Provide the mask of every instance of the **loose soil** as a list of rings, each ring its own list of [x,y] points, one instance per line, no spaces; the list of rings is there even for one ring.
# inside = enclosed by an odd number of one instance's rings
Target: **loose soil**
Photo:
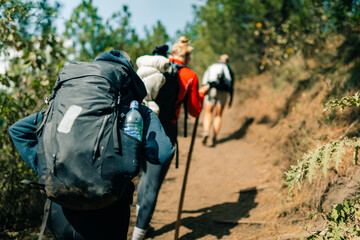
[[[226,108],[223,115],[222,129],[215,147],[203,145],[201,137],[202,129],[202,114],[200,119],[194,147],[186,189],[179,238],[183,240],[190,239],[296,239],[307,234],[301,227],[305,218],[299,218],[294,215],[290,218],[280,217],[284,207],[284,178],[282,170],[276,165],[278,155],[273,153],[269,147],[261,138],[267,134],[271,126],[258,119],[252,118],[236,96],[232,108]],[[174,239],[177,214],[180,195],[194,121],[192,117],[189,121],[189,138],[184,138],[179,133],[180,159],[179,168],[176,170],[174,159],[161,189],[149,231],[146,239]],[[135,215],[135,209],[133,205],[129,234],[129,239],[136,220]],[[179,124],[180,131],[183,125]]]

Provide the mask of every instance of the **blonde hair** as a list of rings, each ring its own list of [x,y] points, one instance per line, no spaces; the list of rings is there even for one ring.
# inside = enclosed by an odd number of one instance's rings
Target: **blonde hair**
[[[229,59],[229,56],[226,54],[224,54],[220,56],[219,61],[219,62],[228,63]]]
[[[175,43],[172,47],[172,49],[171,54],[174,56],[185,57],[189,57],[192,51],[193,51],[193,47],[191,45],[190,47],[190,42],[185,36],[181,36],[179,39],[179,41]]]

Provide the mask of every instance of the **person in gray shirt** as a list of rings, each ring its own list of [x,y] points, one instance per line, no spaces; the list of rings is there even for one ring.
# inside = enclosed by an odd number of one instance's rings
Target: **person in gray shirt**
[[[206,146],[209,136],[209,132],[212,125],[213,127],[213,133],[212,146],[214,147],[216,144],[216,140],[220,130],[222,118],[223,111],[229,95],[230,95],[229,106],[230,108],[232,101],[233,93],[234,75],[231,69],[228,64],[229,60],[229,56],[225,54],[221,55],[219,61],[215,63],[208,67],[203,77],[202,82],[203,85],[210,84],[211,88],[208,95],[205,96],[204,103],[204,107],[205,113],[203,123],[203,139],[202,143]],[[213,112],[216,107],[216,115],[213,121]]]

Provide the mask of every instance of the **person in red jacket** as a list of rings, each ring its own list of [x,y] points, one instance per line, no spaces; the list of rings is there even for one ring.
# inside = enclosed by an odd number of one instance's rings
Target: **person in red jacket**
[[[172,46],[171,56],[169,58],[170,62],[177,65],[180,85],[175,103],[171,110],[176,114],[168,114],[172,117],[163,118],[161,113],[162,109],[160,106],[160,113],[159,118],[170,141],[175,145],[178,133],[177,128],[177,122],[182,104],[186,104],[188,113],[194,117],[198,117],[202,109],[204,97],[210,87],[209,85],[202,86],[199,90],[199,81],[196,73],[186,66],[190,63],[191,57],[191,53],[193,49],[190,45],[188,39],[185,37],[180,37],[179,41]],[[143,172],[141,176],[137,191],[137,202],[136,206],[137,212],[137,218],[136,225],[133,232],[132,240],[139,240],[144,238],[153,214],[155,207],[159,191],[162,183],[170,166],[171,160],[161,165],[157,165],[146,162],[146,166],[143,167]]]
[[[188,112],[192,117],[198,117],[201,111],[203,106],[203,102],[205,95],[205,93],[209,90],[209,86],[207,85],[199,89],[199,81],[197,76],[195,72],[187,67],[184,67],[179,70],[180,84],[180,90],[178,95],[178,99],[176,105],[177,106],[176,113],[178,119],[181,107],[181,102],[185,97],[186,93],[189,96],[186,103]],[[186,66],[190,63],[191,59],[191,53],[193,49],[189,44],[187,37],[180,37],[179,42],[175,43],[172,48],[171,57],[169,57],[170,62],[180,65]]]

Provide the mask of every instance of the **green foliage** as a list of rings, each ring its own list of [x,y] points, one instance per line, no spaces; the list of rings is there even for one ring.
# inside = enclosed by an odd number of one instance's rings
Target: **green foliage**
[[[360,139],[344,139],[346,140],[333,141],[317,148],[308,154],[305,154],[301,159],[297,160],[297,165],[291,165],[290,168],[292,169],[285,173],[286,175],[286,182],[289,188],[289,193],[294,187],[296,183],[300,190],[301,186],[306,176],[311,183],[313,177],[317,175],[317,172],[320,168],[325,176],[326,176],[328,170],[335,165],[335,169],[342,161],[342,157],[346,151],[347,147],[354,147],[354,163],[357,164],[358,162],[358,150],[360,146]]]
[[[221,54],[227,53],[230,57],[230,64],[233,68],[237,76],[245,75],[257,71],[257,65],[262,54],[262,46],[254,36],[253,32],[255,28],[255,23],[261,20],[266,14],[266,4],[258,1],[245,1],[223,0],[219,1],[215,0],[208,0],[205,6],[198,9],[194,9],[196,13],[192,26],[188,25],[186,34],[190,39],[194,39],[193,42],[195,49],[193,60],[194,68],[197,72],[202,73],[207,66],[216,61]],[[271,1],[276,9],[277,1]]]
[[[312,240],[329,239],[339,240],[346,239],[359,239],[355,237],[360,237],[360,205],[359,198],[351,200],[346,200],[341,204],[335,205],[332,210],[327,214],[320,214],[326,222],[326,227],[324,230],[315,232],[310,236],[306,239]]]
[[[155,46],[160,45],[166,44],[170,39],[167,33],[165,28],[161,23],[159,20],[156,25],[152,27],[151,31],[150,29],[145,28],[145,39],[137,39],[139,40],[133,42],[131,47],[129,48],[128,53],[132,56],[134,60],[143,55],[147,55],[151,54]]]
[[[155,46],[169,43],[170,38],[161,22],[157,22],[151,29],[144,29],[146,37],[142,40],[130,24],[131,14],[127,6],[116,12],[105,21],[99,16],[92,0],[82,0],[66,23],[65,38],[72,41],[73,47],[64,49],[64,39],[56,34],[53,22],[57,16],[58,2],[52,8],[46,0],[0,0],[0,53],[9,63],[5,72],[0,74],[0,83],[7,88],[0,91],[0,207],[0,230],[22,228],[34,224],[38,226],[42,210],[42,198],[38,192],[24,191],[17,187],[17,182],[23,178],[36,179],[35,175],[21,159],[8,135],[8,127],[18,120],[36,111],[45,96],[49,95],[60,69],[69,59],[88,61],[109,48],[114,48],[127,51],[134,60],[141,55],[150,54]],[[337,57],[347,63],[354,63],[348,79],[344,80],[339,76],[333,75],[346,83],[349,90],[359,86],[359,35],[360,2],[351,0],[318,0],[207,0],[203,7],[194,8],[194,18],[179,35],[185,34],[191,40],[195,48],[192,64],[195,70],[201,75],[209,64],[217,61],[220,54],[226,53],[230,55],[231,65],[237,76],[255,73],[269,69],[287,62],[293,54],[302,54],[306,56],[317,56],[324,60],[318,53],[322,50],[325,40],[334,35],[340,35],[344,40],[339,50]],[[342,141],[335,141],[320,147],[297,162],[299,166],[292,166],[293,170],[288,173],[288,182],[291,189],[296,184],[300,185],[307,176],[310,181],[321,168],[324,174],[333,166],[338,164],[345,149],[354,146],[354,160],[357,164],[359,144],[357,140],[346,139]],[[359,93],[352,98],[345,98],[341,100],[335,100],[327,105],[329,109],[334,107],[359,106]],[[327,62],[332,63],[334,59],[330,57]],[[290,78],[299,74],[291,73]]]
[[[338,99],[332,100],[327,103],[326,103],[325,107],[323,111],[327,111],[336,107],[340,107],[341,111],[346,107],[356,107],[360,108],[360,92],[356,92],[354,96],[346,96],[339,100]]]
[[[330,142],[317,148],[308,154],[304,154],[304,155],[301,159],[297,160],[297,165],[290,165],[291,170],[285,173],[286,175],[286,182],[289,188],[289,193],[294,187],[296,183],[301,190],[301,185],[303,181],[307,176],[310,182],[317,172],[317,169],[321,168],[325,177],[328,170],[332,165],[330,164],[334,161],[336,169],[340,162],[342,162],[342,157],[345,152],[347,147],[351,147],[354,148],[354,164],[357,165],[358,163],[358,151],[360,147],[360,139],[344,139]],[[330,101],[325,104],[324,112],[328,110],[339,106],[342,111],[346,107],[352,106],[355,107],[360,107],[360,99],[359,101],[360,94],[358,91],[354,96],[344,97],[340,100],[336,99]]]
[[[327,144],[321,146],[309,153],[304,155],[302,159],[297,160],[297,165],[292,165],[290,170],[286,173],[286,183],[289,188],[289,192],[293,190],[296,183],[299,189],[301,189],[301,185],[306,177],[311,182],[314,176],[316,176],[320,168],[326,177],[328,171],[334,164],[336,169],[341,161],[343,161],[342,156],[348,148],[352,148],[354,152],[353,153],[354,164],[357,165],[359,160],[360,139],[346,139],[337,141],[333,141]],[[360,227],[359,223],[360,215],[360,205],[359,198],[351,200],[346,200],[344,203],[334,206],[331,212],[326,215],[322,213],[320,213],[326,222],[325,230],[313,232],[307,239],[335,239],[355,239],[356,237],[360,237]],[[325,104],[324,112],[339,106],[341,110],[347,107],[360,107],[359,98],[360,94],[358,91],[354,96],[344,97],[338,101],[338,99],[332,100]],[[310,215],[310,219],[319,214],[315,213]]]
[[[314,51],[319,52],[319,48],[323,43],[325,38],[327,37],[326,24],[325,10],[320,1],[314,1],[304,0],[302,1],[283,1],[280,11],[285,13],[284,17],[278,19],[274,19],[270,22],[266,19],[258,24],[258,34],[265,47],[264,48],[264,54],[261,61],[260,69],[263,70],[272,66],[278,66],[287,60],[292,55],[302,53],[300,54],[310,55],[314,54]]]
[[[71,52],[76,60],[85,61],[89,61],[93,59],[102,52],[113,48],[125,51],[135,60],[141,55],[150,54],[156,45],[164,45],[169,39],[164,26],[159,22],[152,28],[152,32],[145,28],[145,39],[140,39],[134,28],[129,25],[131,14],[127,6],[123,6],[121,11],[113,13],[111,17],[104,22],[102,18],[97,13],[97,8],[93,5],[92,0],[83,0],[75,9],[69,20],[66,23],[65,37],[71,39],[73,44],[73,47]]]
[[[73,41],[73,48],[71,53],[74,54],[77,60],[84,60],[88,61],[93,59],[100,53],[110,46],[106,45],[107,35],[104,27],[102,23],[102,18],[97,15],[97,8],[92,5],[92,0],[83,0],[79,6],[75,8],[70,18],[66,23],[66,30],[64,36]]]
[[[194,40],[196,65],[194,67],[197,72],[202,73],[204,68],[218,59],[219,55],[226,53],[230,55],[231,64],[237,76],[251,74],[274,68],[287,62],[291,56],[298,54],[308,57],[317,57],[322,61],[321,51],[326,47],[326,40],[333,36],[343,36],[345,40],[337,53],[343,59],[348,59],[352,61],[359,56],[358,42],[360,38],[359,24],[360,1],[324,0],[317,1],[309,0],[247,0],[208,0],[204,6],[194,9],[196,14],[193,22],[186,27],[184,32],[189,38]],[[353,73],[348,85],[359,85],[356,64]]]
[[[39,192],[20,189],[18,183],[25,178],[36,180],[36,176],[20,157],[15,148],[8,133],[8,128],[19,119],[35,112],[36,107],[40,105],[44,97],[49,95],[50,90],[53,85],[59,70],[64,64],[65,56],[65,51],[63,47],[63,42],[55,33],[52,20],[56,13],[56,8],[49,6],[45,0],[36,2],[15,0],[5,1],[0,0],[0,15],[3,16],[0,26],[0,32],[4,33],[0,47],[0,54],[7,57],[9,64],[5,72],[0,75],[0,83],[8,88],[1,91],[0,100],[0,204],[1,210],[0,215],[0,233],[5,229],[23,228],[27,226],[38,225],[41,219],[44,199]]]

